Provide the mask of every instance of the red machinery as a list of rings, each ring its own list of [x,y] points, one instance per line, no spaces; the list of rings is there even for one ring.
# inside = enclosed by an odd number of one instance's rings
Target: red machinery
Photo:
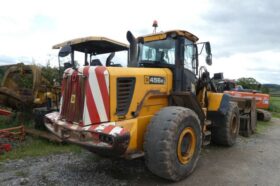
[[[269,105],[270,95],[268,94],[261,93],[254,90],[248,89],[243,89],[243,87],[239,85],[238,86],[234,80],[224,79],[223,77],[223,73],[215,73],[213,79],[215,82],[218,92],[223,92],[229,94],[234,97],[249,98],[254,98],[256,101],[256,103],[257,119],[261,121],[270,121],[271,117],[272,117],[269,111],[267,111],[269,107]]]
[[[2,129],[0,129],[0,154],[10,151],[12,149],[12,145],[9,143],[15,141],[20,141],[20,142],[24,139],[25,135],[24,126],[22,125],[19,126],[10,128]],[[0,116],[10,116],[11,114],[11,112],[6,110],[0,109]]]

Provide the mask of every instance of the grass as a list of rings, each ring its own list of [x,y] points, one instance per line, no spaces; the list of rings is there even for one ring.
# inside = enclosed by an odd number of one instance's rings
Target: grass
[[[272,112],[272,117],[276,118],[280,118],[280,113],[278,112]]]
[[[27,157],[32,157],[43,156],[51,154],[57,154],[70,152],[79,153],[82,151],[81,148],[75,145],[63,144],[56,143],[48,141],[44,139],[31,137],[28,136],[24,142],[18,144],[20,145],[9,152],[7,152],[2,155],[0,155],[0,162],[3,161],[8,160],[19,159]]]
[[[277,112],[280,113],[280,97],[271,96],[270,99],[270,105],[269,110],[273,112]]]
[[[262,133],[266,131],[268,127],[270,127],[272,124],[270,122],[258,121],[257,123],[257,127],[256,132],[258,133]]]
[[[83,150],[81,148],[75,145],[63,144],[48,141],[48,140],[40,138],[28,136],[26,136],[26,138],[23,142],[19,143],[19,142],[16,143],[14,148],[9,152],[5,152],[4,154],[0,155],[0,162],[3,161],[8,160],[19,159],[27,157],[46,156],[44,155],[54,154],[65,153],[70,152],[79,153]],[[10,118],[0,116],[0,129],[3,128],[18,126],[20,122],[17,118],[18,117]],[[29,127],[33,125],[33,124],[32,120],[24,120],[24,122],[25,126]]]

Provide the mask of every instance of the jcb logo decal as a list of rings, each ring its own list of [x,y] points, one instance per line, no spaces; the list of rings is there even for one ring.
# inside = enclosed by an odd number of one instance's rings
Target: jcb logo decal
[[[144,76],[144,82],[145,84],[149,84],[149,76]]]
[[[165,84],[165,77],[157,76],[144,76],[144,83],[147,84]]]

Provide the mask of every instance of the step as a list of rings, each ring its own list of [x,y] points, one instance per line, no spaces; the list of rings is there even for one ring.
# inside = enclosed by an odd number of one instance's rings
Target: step
[[[209,145],[211,141],[211,131],[205,131],[204,134],[203,146]]]
[[[213,123],[209,120],[205,120],[204,122],[205,126],[209,126]]]

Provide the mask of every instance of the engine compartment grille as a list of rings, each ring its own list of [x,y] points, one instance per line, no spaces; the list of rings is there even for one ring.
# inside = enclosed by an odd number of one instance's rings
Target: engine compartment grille
[[[128,78],[118,78],[117,81],[117,107],[116,111],[117,115],[122,116],[126,114],[127,114],[133,96],[135,84],[135,79],[134,77],[130,77]]]

